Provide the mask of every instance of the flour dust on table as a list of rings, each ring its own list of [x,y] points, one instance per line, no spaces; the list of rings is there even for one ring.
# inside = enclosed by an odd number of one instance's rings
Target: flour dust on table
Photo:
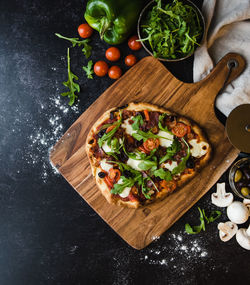
[[[75,116],[80,114],[80,108],[78,104],[76,104],[71,107],[66,104],[65,100],[57,95],[55,97],[51,97],[46,105],[41,102],[39,106],[43,120],[40,126],[36,126],[32,131],[29,137],[30,144],[27,147],[25,155],[25,159],[27,163],[33,165],[42,164],[41,178],[44,183],[47,182],[49,174],[59,174],[56,168],[50,163],[49,158],[49,154],[50,150],[55,143],[63,134],[66,130],[67,126],[64,126],[63,122],[66,117],[71,116],[72,118],[72,112]],[[59,94],[59,88],[57,87],[57,93]],[[50,109],[48,113],[44,110],[47,110]],[[44,127],[44,125],[48,127]]]

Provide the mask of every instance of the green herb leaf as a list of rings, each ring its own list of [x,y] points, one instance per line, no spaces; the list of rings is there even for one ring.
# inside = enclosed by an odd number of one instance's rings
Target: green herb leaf
[[[162,168],[155,170],[153,173],[155,177],[159,177],[164,180],[168,181],[172,180],[172,176],[170,172],[170,171],[162,169]]]
[[[202,30],[199,18],[195,9],[191,5],[185,4],[180,1],[176,0],[163,6],[161,0],[156,0],[156,4],[148,14],[143,24],[141,25],[143,38],[140,40],[146,42],[152,50],[154,56],[157,57],[171,59],[181,58],[193,52],[199,41],[202,35]]]
[[[186,232],[189,234],[198,234],[201,230],[205,231],[205,223],[203,214],[202,210],[198,207],[198,209],[200,213],[200,225],[191,227],[190,224],[186,224],[185,227]]]
[[[198,208],[200,215],[200,225],[191,227],[190,224],[185,224],[185,231],[189,234],[196,234],[200,232],[201,230],[205,231],[205,220],[207,223],[208,224],[214,221],[220,217],[221,216],[221,212],[219,211],[212,211],[208,219],[207,215],[206,217],[205,210],[203,209],[201,210],[198,206]]]
[[[158,126],[160,130],[164,131],[172,135],[173,135],[172,132],[169,131],[167,127],[168,126],[163,127],[163,123],[164,119],[167,115],[168,114],[164,113],[160,115],[159,118]]]
[[[142,140],[145,142],[148,138],[161,138],[172,141],[171,139],[164,137],[154,134],[150,131],[149,132],[145,132],[141,130],[137,130],[137,132],[132,134],[132,135],[135,139],[139,141]]]
[[[120,110],[120,119],[113,124],[114,125],[116,126],[113,129],[107,133],[105,133],[102,137],[98,139],[98,143],[99,147],[102,147],[103,143],[108,140],[111,139],[116,132],[120,126],[122,121],[122,114]]]
[[[157,161],[143,160],[145,161],[140,162],[138,165],[139,168],[145,171],[150,169],[156,166],[157,169]]]
[[[132,125],[132,129],[135,130],[139,130],[140,126],[144,123],[143,119],[141,115],[138,115],[132,119],[134,122]]]
[[[70,99],[69,104],[71,107],[75,101],[75,99],[79,96],[74,92],[80,92],[80,88],[79,84],[75,83],[74,80],[78,80],[78,77],[74,74],[71,72],[70,67],[70,61],[69,48],[67,49],[67,53],[68,71],[68,80],[67,82],[63,82],[63,85],[69,88],[69,91],[67,92],[61,93],[62,96],[66,96]]]
[[[83,48],[82,50],[86,58],[89,58],[91,54],[92,48],[89,44],[88,44],[90,40],[89,39],[79,40],[79,38],[71,38],[65,37],[59,34],[60,33],[55,33],[56,36],[62,39],[67,40],[71,42],[73,47],[77,46],[75,45],[82,46],[83,46]]]
[[[190,149],[188,144],[182,137],[182,141],[186,144],[187,148],[187,152],[186,156],[182,158],[181,162],[172,170],[172,173],[173,175],[183,172],[186,167],[186,163],[190,156]]]
[[[86,72],[87,78],[92,79],[93,79],[92,73],[93,74],[94,72],[92,67],[93,65],[93,61],[91,60],[89,61],[88,62],[87,66],[83,66],[83,70]]]
[[[166,151],[166,155],[165,155],[160,159],[159,164],[163,163],[164,162],[169,159],[173,159],[171,158],[180,150],[181,146],[181,145],[177,139],[174,139],[173,143],[168,147]]]
[[[121,176],[121,178],[123,182],[122,184],[117,184],[117,182],[111,190],[111,193],[114,194],[118,194],[122,193],[125,188],[128,187],[132,187],[134,184],[134,179],[130,178],[126,178],[125,176]]]

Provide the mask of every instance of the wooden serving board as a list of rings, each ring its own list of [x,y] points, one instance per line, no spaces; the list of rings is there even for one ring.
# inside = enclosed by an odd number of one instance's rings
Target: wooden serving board
[[[214,112],[214,101],[217,94],[223,85],[228,73],[228,68],[227,64],[230,59],[237,59],[238,67],[233,69],[228,81],[229,83],[241,73],[245,65],[243,58],[237,54],[230,53],[225,56],[205,79],[197,83],[188,84],[178,80],[157,60],[152,57],[146,57],[139,62],[102,94],[74,123],[52,149],[50,157],[52,163],[64,177],[83,198],[128,244],[137,249],[141,249],[151,243],[155,236],[159,236],[171,226],[209,190],[240,153],[229,142],[225,133],[224,127],[217,119]],[[209,163],[197,176],[181,189],[160,202],[138,209],[128,209],[108,204],[98,189],[92,176],[91,170],[85,150],[85,140],[91,127],[103,112],[115,106],[120,106],[133,101],[138,102],[142,101],[151,103],[161,106],[192,119],[200,125],[207,135],[213,147],[213,156]]]

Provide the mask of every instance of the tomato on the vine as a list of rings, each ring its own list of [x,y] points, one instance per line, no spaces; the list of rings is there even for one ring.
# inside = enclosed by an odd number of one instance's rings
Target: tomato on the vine
[[[125,57],[125,64],[128,66],[132,66],[137,62],[137,58],[132,54],[129,55]]]
[[[119,49],[115,47],[111,47],[107,49],[105,54],[106,58],[110,61],[118,61],[120,58],[121,54]]]
[[[129,38],[128,43],[129,48],[132,50],[137,50],[141,49],[142,45],[141,44],[138,40],[139,40],[138,36],[134,35],[136,36],[131,36],[133,37]]]
[[[108,68],[108,64],[104,61],[99,61],[95,63],[94,68],[94,72],[97,76],[101,77],[105,76],[108,72],[109,66]]]
[[[122,75],[122,71],[120,67],[118,66],[113,66],[109,69],[108,74],[111,79],[117,79]]]
[[[92,27],[91,27],[86,23],[79,25],[78,30],[79,36],[82,38],[88,38],[93,34],[93,30]]]

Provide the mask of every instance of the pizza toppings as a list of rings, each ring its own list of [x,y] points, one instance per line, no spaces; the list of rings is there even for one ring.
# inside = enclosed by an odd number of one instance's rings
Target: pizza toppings
[[[201,158],[207,153],[209,147],[208,143],[204,142],[188,123],[179,119],[179,117],[168,113],[145,109],[140,111],[135,111],[130,109],[126,106],[113,110],[108,114],[108,118],[96,127],[96,133],[93,137],[90,149],[96,160],[96,164],[99,170],[97,174],[106,184],[113,198],[124,201],[137,201],[141,204],[155,199],[169,193],[173,192],[176,188],[182,175],[187,175],[192,174],[195,169],[199,167]]]

